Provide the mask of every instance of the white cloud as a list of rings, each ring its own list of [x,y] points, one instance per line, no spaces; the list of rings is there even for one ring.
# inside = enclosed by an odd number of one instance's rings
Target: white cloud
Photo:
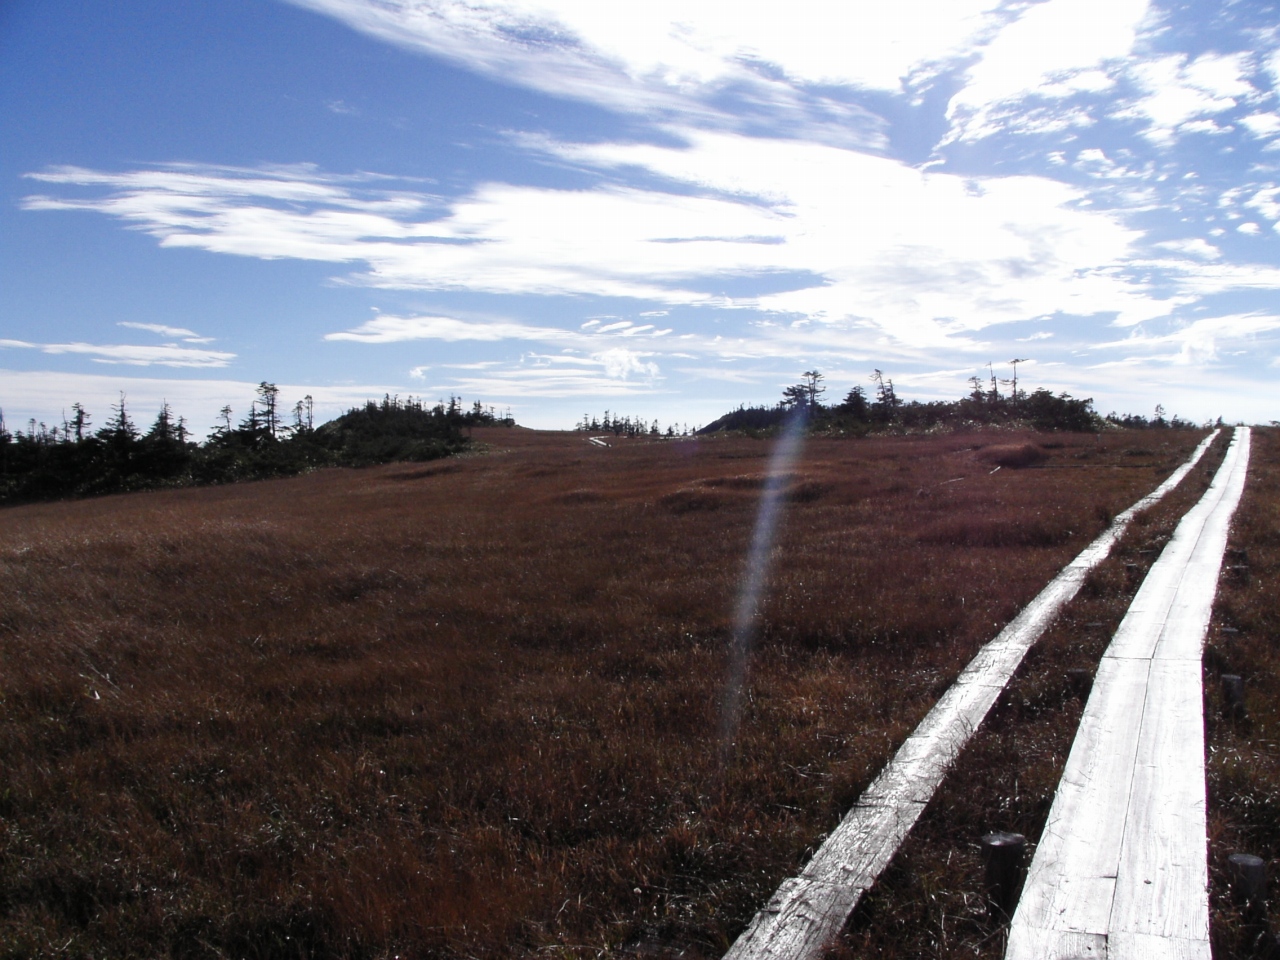
[[[1130,74],[1144,95],[1123,106],[1114,116],[1146,121],[1142,135],[1158,146],[1167,146],[1175,141],[1180,132],[1204,130],[1203,121],[1213,115],[1232,110],[1240,101],[1253,99],[1259,92],[1245,79],[1252,71],[1250,54],[1219,55],[1206,53],[1194,59],[1181,55],[1172,55],[1150,59],[1130,66]]]
[[[72,354],[89,356],[95,362],[107,364],[201,368],[225,367],[237,356],[233,353],[167,344],[156,346],[124,345],[97,345],[80,342],[64,343],[36,343],[18,340],[0,339],[0,348],[37,350],[46,354]]]
[[[1057,99],[1081,93],[1098,93],[1110,89],[1114,81],[1102,67],[1129,54],[1138,29],[1147,14],[1149,0],[1048,0],[1025,7],[1021,16],[1004,27],[981,52],[981,57],[968,73],[966,84],[952,99],[947,111],[953,125],[949,139],[976,140],[1012,123],[1015,115],[995,109],[998,105],[1033,97]]]
[[[1244,263],[1199,263],[1188,260],[1163,260],[1159,261],[1132,261],[1131,268],[1138,271],[1147,268],[1163,271],[1186,295],[1186,304],[1196,299],[1230,291],[1269,291],[1280,290],[1280,268],[1265,265]]]
[[[538,143],[541,152],[596,173],[634,167],[681,186],[679,193],[619,186],[607,180],[593,189],[560,190],[489,183],[447,204],[430,195],[388,190],[385,179],[326,176],[310,167],[291,171],[166,170],[111,174],[64,170],[41,176],[61,183],[105,187],[105,194],[71,201],[43,197],[26,200],[27,209],[92,209],[123,218],[160,238],[162,243],[255,257],[292,257],[368,265],[346,280],[385,288],[463,290],[513,295],[603,295],[724,309],[746,306],[808,317],[833,342],[849,329],[874,329],[909,347],[973,347],[966,334],[994,324],[1062,312],[1086,315],[1115,312],[1124,324],[1164,315],[1181,300],[1155,296],[1123,271],[1138,235],[1116,214],[1084,208],[1081,190],[1040,176],[972,177],[923,172],[895,160],[817,144],[682,129],[683,145]],[[567,332],[508,321],[463,321],[447,317],[380,317],[329,338],[376,342],[415,338],[565,342]],[[736,299],[720,293],[740,278],[779,277],[784,291]],[[617,320],[598,329],[614,335],[637,325]],[[649,328],[632,335],[655,337],[668,332]]]
[[[1102,180],[1132,181],[1149,175],[1149,170],[1131,169],[1112,159],[1100,148],[1085,148],[1078,152],[1076,160],[1072,165],[1073,169]]]
[[[451,62],[500,82],[594,103],[629,116],[607,125],[651,142],[565,143],[550,134],[506,133],[468,147],[495,152],[478,169],[510,171],[515,182],[465,182],[466,163],[451,172],[447,197],[431,181],[326,172],[312,165],[245,167],[175,164],[112,173],[64,166],[35,174],[26,210],[100,212],[168,247],[322,263],[345,285],[478,296],[412,296],[425,315],[362,315],[328,328],[328,341],[370,345],[345,349],[400,357],[414,378],[465,376],[448,387],[535,396],[663,392],[677,368],[734,370],[836,362],[964,366],[1024,332],[1042,358],[1086,350],[1091,333],[1108,324],[1163,331],[1201,297],[1244,290],[1232,309],[1246,310],[1280,287],[1280,267],[1231,261],[1236,246],[1271,257],[1269,244],[1229,240],[1231,228],[1253,237],[1280,221],[1280,191],[1269,166],[1244,167],[1263,149],[1280,148],[1280,113],[1264,72],[1280,73],[1274,31],[1237,35],[1193,31],[1208,20],[1139,0],[908,0],[874,7],[837,0],[742,4],[719,0],[608,4],[593,0],[291,0],[362,32]],[[234,358],[184,326],[124,322],[152,346],[7,341],[4,349],[80,355],[104,363],[222,366]],[[1124,341],[1149,345],[1135,364],[1222,356],[1223,330],[1196,322],[1189,333]],[[942,120],[940,97],[960,85],[946,110],[952,141],[1009,132],[1042,136],[1033,144],[1003,140],[926,155]],[[438,356],[503,358],[462,365],[440,364]],[[320,100],[315,108],[350,114],[349,102]],[[890,124],[858,104],[883,105]],[[528,297],[565,298],[530,308]]]
[[[1272,221],[1280,221],[1280,187],[1269,185],[1254,192],[1252,196],[1244,202],[1244,206],[1256,210],[1263,216]]]
[[[484,371],[482,375],[457,377],[438,389],[457,390],[500,401],[518,398],[537,398],[642,396],[652,394],[660,374],[659,367],[643,355],[620,349],[612,349],[593,356],[527,354],[516,363],[503,365]]]
[[[537,327],[510,321],[468,321],[439,316],[400,317],[389,315],[380,315],[351,330],[326,334],[324,339],[335,341],[352,341],[366,343],[391,343],[420,340],[469,341],[533,340],[538,341],[552,341],[569,338],[568,332],[554,328]]]
[[[1191,61],[1184,70],[1184,78],[1188,84],[1214,96],[1249,99],[1259,93],[1246,78],[1252,71],[1252,54],[1240,52],[1226,55],[1208,54],[1202,55]]]
[[[627,379],[633,375],[651,379],[659,374],[658,365],[643,359],[646,355],[622,348],[614,348],[602,352],[595,357],[603,366],[606,374],[610,379]]]
[[[1096,344],[1094,350],[1119,349],[1131,352],[1136,350],[1172,364],[1183,366],[1208,364],[1219,359],[1220,352],[1226,347],[1243,343],[1255,345],[1258,336],[1280,330],[1280,316],[1258,312],[1201,318],[1162,335],[1151,335],[1138,332],[1123,340]]]
[[[1179,133],[1200,133],[1210,135],[1222,135],[1230,132],[1233,128],[1229,126],[1221,126],[1213,120],[1209,119],[1187,121],[1178,127]]]
[[[671,329],[656,330],[652,324],[636,325],[626,320],[601,326],[595,319],[582,323],[578,331],[555,327],[535,326],[514,321],[499,319],[468,320],[441,316],[421,316],[403,317],[381,314],[352,329],[326,334],[324,339],[334,341],[351,341],[365,343],[393,343],[422,340],[495,342],[513,340],[537,341],[542,343],[577,346],[590,345],[617,337],[651,339],[671,334]]]
[[[562,145],[559,156],[599,167],[636,166],[693,186],[763,199],[788,217],[774,227],[787,242],[750,249],[755,265],[814,271],[825,281],[798,290],[759,297],[760,307],[825,319],[867,318],[910,344],[940,343],[957,332],[1061,310],[1084,313],[1117,310],[1127,316],[1154,316],[1167,312],[1168,304],[1150,301],[1139,287],[1120,281],[1112,274],[1137,236],[1111,215],[1074,208],[1079,192],[1060,183],[1036,177],[972,178],[923,173],[891,160],[818,146],[687,133],[692,147],[682,150],[643,145]],[[739,244],[733,251],[741,257],[749,248]]]
[[[738,108],[762,110],[781,118],[807,115],[818,120],[858,119],[858,112],[803,90],[815,84],[901,91],[904,78],[962,54],[997,25],[997,0],[906,0],[874,9],[835,0],[797,0],[791,3],[732,3],[725,0],[652,0],[643,4],[607,4],[582,0],[292,0],[377,38],[454,61],[472,70],[549,93],[597,102],[610,108],[713,124],[731,119],[713,102],[719,94],[742,92]]]
[[[117,323],[118,326],[152,332],[167,337],[190,340],[207,341],[209,338],[202,338],[195,332],[185,328],[173,327],[165,325],[125,321]]]
[[[1154,245],[1157,247],[1208,260],[1221,258],[1221,251],[1201,238],[1191,238],[1160,242]]]
[[[1272,49],[1268,55],[1264,55],[1260,58],[1266,71],[1271,74],[1273,82],[1273,86],[1280,87],[1280,47]]]
[[[1258,138],[1268,138],[1280,133],[1280,115],[1273,113],[1257,113],[1239,119],[1239,123],[1248,129],[1252,135]]]

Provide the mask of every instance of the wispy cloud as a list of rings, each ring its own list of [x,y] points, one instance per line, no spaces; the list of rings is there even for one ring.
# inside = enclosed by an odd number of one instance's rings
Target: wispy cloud
[[[1137,362],[1141,359],[1156,359],[1179,365],[1201,365],[1219,360],[1224,351],[1243,345],[1256,349],[1260,337],[1280,331],[1280,316],[1259,312],[1201,318],[1174,328],[1163,334],[1151,334],[1138,330],[1125,339],[1095,344],[1094,351],[1117,350],[1130,354],[1126,362]]]
[[[530,86],[580,97],[619,97],[619,92],[586,89],[588,80],[611,87],[647,87],[677,95],[687,89],[738,78],[746,65],[756,61],[776,66],[785,76],[812,83],[845,84],[884,90],[900,90],[903,78],[922,67],[963,51],[967,42],[991,29],[1001,4],[992,0],[908,0],[877,10],[874,29],[868,29],[865,12],[838,0],[801,0],[787,5],[726,3],[715,0],[659,0],[624,8],[576,0],[471,0],[292,0],[302,6],[333,17],[358,30],[401,45],[454,60],[480,72],[515,77]]]
[[[1004,27],[987,46],[975,51],[975,65],[969,69],[965,86],[952,98],[948,111],[953,126],[948,140],[976,140],[1013,126],[1027,132],[1045,132],[1047,117],[1027,112],[1024,101],[1031,99],[1060,101],[1082,93],[1096,94],[1109,90],[1115,83],[1110,73],[1131,50],[1141,23],[1148,14],[1148,0],[1048,0],[1022,7],[1021,15]],[[1091,123],[1092,119],[1077,113],[1075,125]],[[1010,103],[1021,103],[1019,111],[1000,110]]]
[[[508,321],[469,321],[440,316],[399,317],[390,315],[380,315],[352,329],[326,334],[325,340],[370,343],[393,343],[419,340],[470,341],[532,340],[546,342],[554,342],[572,337],[571,333],[555,328],[539,327]]]
[[[1142,134],[1158,145],[1169,145],[1182,133],[1217,130],[1216,124],[1204,125],[1211,118],[1235,109],[1241,102],[1250,103],[1259,97],[1259,92],[1246,79],[1252,72],[1252,55],[1248,53],[1221,55],[1208,53],[1192,59],[1184,55],[1172,55],[1150,59],[1134,64],[1130,70],[1142,93],[1115,116],[1136,118],[1147,122]]]
[[[29,209],[90,209],[124,218],[161,238],[162,243],[258,257],[291,257],[368,265],[346,280],[380,287],[555,296],[597,295],[724,309],[750,307],[827,323],[870,323],[890,338],[914,346],[963,345],[964,334],[998,323],[1061,311],[1085,315],[1112,311],[1128,324],[1167,313],[1177,303],[1123,272],[1138,234],[1113,213],[1085,209],[1079,189],[1041,177],[983,178],[921,172],[895,160],[818,144],[681,129],[684,145],[539,143],[539,151],[601,174],[623,168],[645,170],[682,191],[620,186],[606,179],[593,189],[569,191],[489,183],[453,201],[405,190],[387,190],[387,181],[326,175],[310,167],[296,171],[160,170],[115,174],[62,170],[37,176],[51,182],[108,188],[107,195],[70,199],[35,197],[24,202]],[[550,335],[530,325],[465,325],[446,318],[381,318],[330,338],[387,341],[394,338],[540,339]],[[782,292],[733,297],[715,291],[740,277],[794,277]]]
[[[652,395],[661,378],[660,368],[643,353],[614,348],[592,356],[554,355],[529,353],[516,362],[493,367],[480,374],[456,377],[437,388],[496,398],[563,398],[585,396],[617,397]]]
[[[80,342],[64,343],[38,343],[9,339],[0,339],[0,349],[35,350],[50,355],[71,354],[88,356],[97,363],[139,366],[154,366],[204,368],[225,367],[237,356],[233,353],[167,344],[155,346],[137,345],[99,345]]]
[[[451,61],[477,72],[559,96],[594,102],[610,109],[710,129],[742,130],[767,124],[774,132],[843,145],[883,146],[883,121],[838,92],[842,88],[901,92],[911,79],[925,83],[941,63],[966,56],[973,42],[990,34],[1005,18],[999,0],[905,0],[875,10],[876,30],[867,29],[865,8],[835,0],[802,0],[787,4],[733,4],[712,0],[658,0],[624,7],[574,0],[470,0],[291,0],[299,6],[324,14],[376,38]]]
[[[127,321],[122,321],[117,324],[126,328],[144,330],[168,337],[175,338],[200,338],[197,333],[185,328],[173,327],[165,325]]]
[[[204,337],[189,329],[164,325],[129,321],[121,321],[117,325],[122,327],[147,331],[166,337],[180,339],[184,342],[201,344],[214,342],[214,338]]]
[[[871,358],[911,366],[925,386],[997,351],[1035,342],[1041,373],[1075,355],[1145,370],[1222,362],[1240,328],[1269,339],[1264,313],[1247,313],[1280,287],[1271,248],[1280,205],[1272,147],[1280,147],[1275,30],[1242,30],[1233,49],[1225,26],[1207,52],[1170,28],[1171,10],[1145,0],[906,0],[876,9],[834,0],[742,5],[710,0],[665,0],[620,6],[582,0],[290,0],[359,31],[506,83],[605,107],[618,136],[501,130],[483,144],[489,180],[456,175],[449,186],[369,172],[338,173],[310,165],[243,167],[172,163],[116,172],[61,166],[34,173],[27,210],[97,212],[154,238],[162,247],[329,264],[337,284],[368,289],[369,300],[395,309],[323,334],[326,341],[399,358],[418,378],[456,376],[447,387],[510,397],[662,392],[677,374],[752,383],[783,365],[853,368]],[[127,321],[122,326],[174,341],[149,347],[7,341],[7,348],[83,354],[101,362],[225,365],[234,355],[198,348],[213,342],[184,327]]]

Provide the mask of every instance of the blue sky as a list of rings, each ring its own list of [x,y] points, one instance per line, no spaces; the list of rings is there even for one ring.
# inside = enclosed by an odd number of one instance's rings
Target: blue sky
[[[257,381],[276,381],[289,403],[309,392],[326,416],[382,392],[484,400],[531,426],[564,427],[605,408],[669,422],[705,423],[739,402],[771,402],[806,369],[822,370],[835,400],[880,367],[908,399],[957,398],[974,374],[1008,377],[1017,356],[1020,385],[1094,397],[1098,409],[1263,422],[1280,416],[1280,11],[1269,3],[1165,3],[1142,0],[956,0],[600,3],[589,0],[183,0],[6,0],[0,15],[0,403],[11,429],[33,417],[53,424],[78,399],[102,422],[122,389],[137,419],[148,421],[164,398],[203,431],[225,402],[243,416]]]

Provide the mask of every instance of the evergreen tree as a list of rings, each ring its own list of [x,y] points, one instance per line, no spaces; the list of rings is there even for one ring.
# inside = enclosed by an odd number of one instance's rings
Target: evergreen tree
[[[847,394],[842,404],[838,407],[838,411],[859,422],[865,422],[869,420],[869,405],[864,388],[860,385],[854,385]]]
[[[276,440],[279,429],[278,402],[279,388],[274,384],[264,381],[258,385],[257,392],[258,397],[256,401],[261,410],[258,420],[258,428],[262,430],[270,440]]]
[[[169,443],[179,442],[178,427],[174,420],[172,410],[167,401],[163,401],[162,406],[154,423],[146,435],[146,439]]]
[[[137,440],[139,435],[137,429],[128,415],[125,392],[121,391],[119,403],[111,405],[112,414],[102,429],[98,430],[98,437],[106,442],[120,445],[130,443]]]
[[[70,426],[74,432],[74,438],[76,443],[81,443],[85,438],[85,431],[91,424],[91,419],[89,413],[78,401],[72,404],[73,417],[70,422]]]

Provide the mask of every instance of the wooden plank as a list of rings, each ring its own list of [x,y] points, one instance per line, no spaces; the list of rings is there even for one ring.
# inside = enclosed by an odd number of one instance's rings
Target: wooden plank
[[[816,882],[868,889],[887,864],[924,809],[925,804],[907,801],[889,804],[866,803],[859,801],[842,822],[842,829],[835,831],[799,876]]]
[[[1106,557],[1135,515],[1164,497],[1194,467],[1219,431],[1215,431],[1201,442],[1188,460],[1152,492],[1115,518],[1111,526],[1060,572],[1014,620],[970,662],[799,875],[784,882],[726,954],[726,960],[797,959],[817,957],[841,929],[860,898],[889,863],[958,754],[984,718],[1029,649],[1061,609],[1075,595],[1088,572]]]
[[[1231,517],[1242,493],[1251,443],[1248,428],[1239,428],[1209,490],[1184,518],[1148,576],[1103,657],[1010,930],[1006,960],[1029,960],[1068,955],[1081,932],[1104,937],[1103,954],[1116,958],[1209,957],[1202,702],[1200,657]]]
[[[1127,805],[1141,725],[1149,662],[1138,659],[1105,658],[1098,668],[1093,687],[1031,867],[1011,928],[1027,927],[1040,932],[1085,933],[1102,935],[1107,932],[1125,825],[1124,818],[1112,812]],[[1036,954],[1015,953],[1012,935],[1007,957],[1032,957]]]
[[[1008,951],[1016,951],[1018,956],[1033,956],[1041,960],[1104,960],[1109,956],[1106,935],[1072,933],[1038,930],[1028,927],[1023,927],[1009,933]]]
[[[1115,932],[1108,938],[1107,955],[1114,960],[1211,960],[1211,953],[1208,941],[1204,941],[1131,933]]]
[[[1116,892],[1108,929],[1111,934],[1122,932],[1208,942],[1208,876],[1206,850],[1204,742],[1200,666],[1198,660],[1153,660],[1142,727],[1138,742],[1117,877]]]

